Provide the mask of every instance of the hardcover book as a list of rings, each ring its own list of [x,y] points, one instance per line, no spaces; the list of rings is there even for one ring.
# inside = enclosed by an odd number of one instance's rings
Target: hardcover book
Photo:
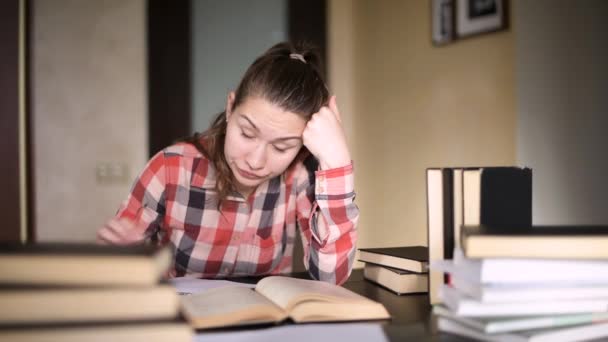
[[[608,259],[608,226],[544,226],[518,225],[506,226],[478,225],[476,226],[464,226],[462,232],[462,247],[466,256],[470,258],[531,258],[560,259]]]
[[[201,329],[257,324],[279,323],[289,318],[295,322],[318,322],[372,320],[387,319],[391,317],[383,305],[355,293],[343,287],[319,281],[292,278],[280,276],[272,276],[260,280],[254,289],[242,287],[226,287],[209,290],[203,293],[190,295],[182,297],[182,306],[184,315],[194,328]]]
[[[515,285],[540,285],[555,284],[580,286],[585,285],[608,285],[608,261],[598,260],[573,260],[545,259],[501,258],[470,259],[462,256],[462,252],[456,248],[454,260],[444,260],[431,263],[431,270],[453,274],[456,282],[463,279],[471,285],[492,284]]]
[[[451,285],[460,292],[472,298],[482,302],[514,302],[579,299],[608,298],[608,279],[603,280],[591,277],[587,277],[587,283],[571,279],[567,280],[557,280],[532,283],[499,283],[481,284],[470,280],[452,273],[451,280]]]
[[[438,326],[439,330],[457,335],[464,336],[475,340],[484,341],[498,341],[521,342],[566,342],[594,340],[608,336],[608,323],[602,323],[586,325],[578,325],[574,326],[549,329],[536,329],[518,332],[495,334],[487,334],[465,325],[443,317],[438,318]]]
[[[422,273],[428,271],[428,248],[424,246],[407,246],[405,247],[368,248],[359,249],[359,260],[365,262],[376,264],[413,272]]]
[[[492,334],[519,331],[534,329],[564,327],[568,326],[586,324],[591,324],[608,321],[608,313],[592,313],[570,314],[554,315],[532,316],[506,317],[486,317],[482,318],[472,317],[463,317],[455,314],[447,308],[441,305],[437,305],[433,307],[433,314],[443,317],[478,331],[481,333]]]
[[[453,218],[453,192],[452,187],[453,178],[452,169],[448,168],[430,168],[426,170],[427,200],[427,227],[429,262],[447,259],[451,259],[454,246],[454,238],[453,231],[454,227]],[[431,269],[429,272],[429,300],[430,304],[436,304],[440,302],[438,291],[440,285],[448,280],[443,273]]]
[[[88,324],[36,325],[25,327],[0,327],[0,341],[22,342],[43,341],[53,341],[70,342],[93,341],[130,342],[136,341],[157,342],[190,342],[195,338],[194,333],[188,324],[182,321],[147,321],[145,322],[132,322],[92,323]]]
[[[18,284],[69,286],[151,286],[156,285],[169,269],[172,261],[172,253],[169,247],[161,248],[146,245],[126,246],[112,246],[91,244],[57,243],[40,243],[36,244],[0,244],[0,284]]]
[[[462,175],[463,207],[463,225],[494,225],[499,226],[532,225],[532,172],[530,168],[508,167],[483,167],[475,169],[465,169]]]
[[[474,317],[523,316],[564,314],[587,313],[604,313],[608,312],[608,298],[578,299],[551,301],[512,302],[498,303],[491,303],[481,302],[466,296],[462,294],[458,291],[446,285],[442,285],[440,289],[440,295],[445,305],[456,315],[464,317]]]
[[[0,325],[49,324],[121,321],[142,321],[146,320],[175,319],[179,313],[179,297],[174,288],[167,283],[150,287],[79,287],[75,288],[65,287],[0,287]]]
[[[416,273],[394,268],[366,263],[364,267],[364,278],[376,283],[398,294],[417,293],[424,293],[428,291],[428,275],[424,273]]]

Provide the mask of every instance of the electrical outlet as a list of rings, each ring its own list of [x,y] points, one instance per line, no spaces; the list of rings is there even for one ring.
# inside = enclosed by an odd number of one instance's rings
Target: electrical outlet
[[[129,182],[129,172],[127,163],[117,162],[101,162],[96,165],[95,170],[95,175],[97,184],[105,185],[118,184],[124,184]]]

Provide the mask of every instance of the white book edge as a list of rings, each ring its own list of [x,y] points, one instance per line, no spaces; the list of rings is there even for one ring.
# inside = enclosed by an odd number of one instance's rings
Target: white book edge
[[[440,331],[446,332],[479,340],[484,341],[515,342],[525,341],[528,342],[568,342],[592,340],[608,336],[608,323],[576,326],[571,328],[536,330],[528,331],[515,334],[485,334],[445,318],[438,318],[438,327]]]
[[[470,280],[457,274],[451,274],[451,285],[456,289],[470,297],[482,302],[494,303],[505,302],[521,302],[551,300],[578,299],[584,299],[601,298],[608,299],[608,284],[572,284],[550,283],[524,284],[481,284]]]
[[[506,258],[472,259],[464,257],[461,249],[455,247],[453,260],[445,260],[447,263],[431,262],[430,269],[451,273],[474,282],[486,284],[493,283],[516,284],[543,283],[550,283],[555,282],[577,284],[608,284],[608,261],[596,260],[558,260],[536,259],[510,259]]]
[[[440,317],[444,317],[484,333],[493,334],[511,332],[515,332],[533,329],[541,329],[565,327],[569,326],[585,324],[597,324],[608,321],[608,313],[591,313],[541,316],[522,316],[509,318],[501,317],[475,318],[458,316],[444,306],[438,305],[433,306],[433,313]]]
[[[512,303],[484,303],[464,295],[457,290],[446,285],[442,285],[439,290],[439,296],[449,309],[458,315],[472,317],[513,316],[536,315],[563,314],[577,313],[608,312],[608,299],[596,299],[574,300],[522,302]]]

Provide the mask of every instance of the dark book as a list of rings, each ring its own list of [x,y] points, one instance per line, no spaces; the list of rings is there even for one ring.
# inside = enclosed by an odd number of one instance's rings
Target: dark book
[[[485,167],[474,169],[465,169],[462,174],[463,208],[463,225],[528,226],[532,224],[532,170],[528,168],[510,167]]]
[[[365,262],[376,264],[419,273],[428,272],[428,248],[424,246],[408,246],[406,247],[365,248],[360,250],[359,260]]]
[[[370,263],[366,263],[363,270],[364,278],[382,286],[398,294],[419,293],[424,293],[428,291],[428,274],[424,273],[417,273],[390,267],[378,265]]]
[[[74,243],[41,243],[37,244],[0,244],[0,284],[68,286],[102,286],[106,285],[121,286],[148,286],[157,284],[162,277],[166,274],[172,262],[172,250],[168,247],[161,248],[146,245],[128,246],[114,246]]]
[[[473,258],[533,258],[556,259],[608,259],[608,226],[573,225],[555,226],[539,226],[525,225],[503,226],[479,225],[477,226],[463,226],[461,244],[466,257]]]

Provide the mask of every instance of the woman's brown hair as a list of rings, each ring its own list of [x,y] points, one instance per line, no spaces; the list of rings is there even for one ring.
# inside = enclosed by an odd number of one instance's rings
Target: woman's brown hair
[[[255,60],[245,73],[236,90],[233,109],[240,105],[249,97],[260,97],[278,106],[284,110],[295,113],[308,119],[329,101],[329,93],[322,75],[322,63],[318,53],[315,48],[308,44],[283,42],[275,45]],[[208,129],[202,133],[197,133],[185,140],[192,144],[212,162],[216,169],[216,189],[219,198],[218,205],[235,189],[235,181],[224,154],[224,147],[227,123],[225,110],[217,115]]]

